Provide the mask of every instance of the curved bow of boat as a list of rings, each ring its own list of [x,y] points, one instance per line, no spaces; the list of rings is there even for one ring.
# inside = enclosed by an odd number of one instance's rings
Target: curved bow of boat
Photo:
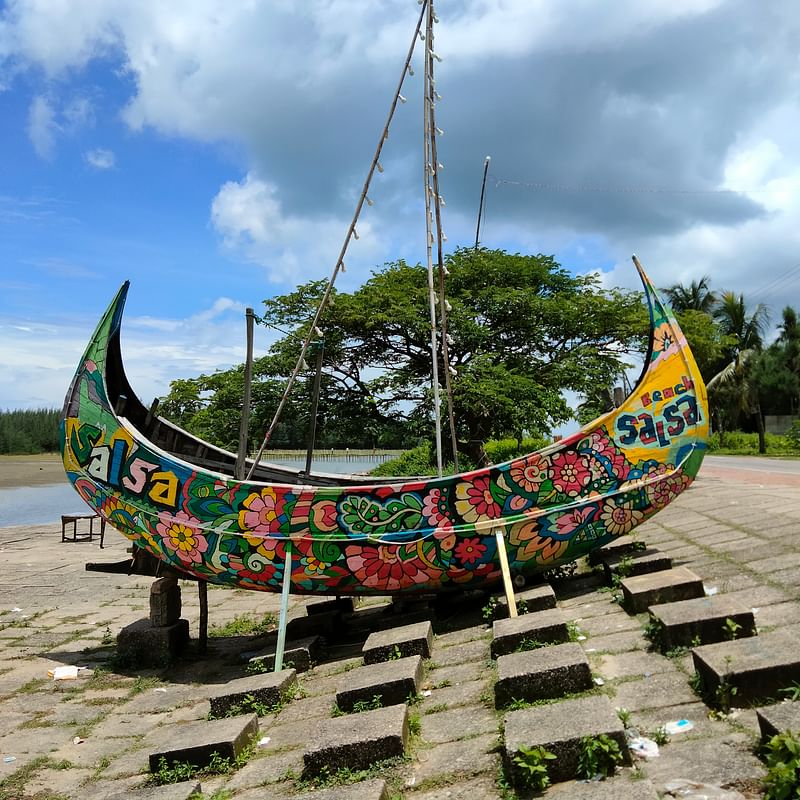
[[[205,449],[220,452],[192,437],[151,439],[152,423],[126,381],[119,350],[119,328],[127,287],[123,286],[97,327],[68,394],[62,430],[62,450],[66,472],[85,501],[127,537],[172,566],[209,581],[267,591],[279,591],[287,562],[293,591],[336,594],[405,592],[481,586],[499,579],[496,532],[501,532],[512,570],[525,575],[570,561],[631,530],[662,508],[689,486],[702,460],[709,428],[705,387],[678,324],[637,262],[651,314],[650,348],[641,377],[623,404],[568,438],[539,451],[492,467],[443,478],[397,479],[387,484],[313,486],[285,481],[236,481],[221,464],[211,469]]]

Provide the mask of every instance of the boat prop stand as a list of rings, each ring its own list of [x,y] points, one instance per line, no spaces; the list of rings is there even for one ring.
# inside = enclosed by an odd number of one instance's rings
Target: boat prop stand
[[[505,538],[501,529],[496,529],[495,534],[498,554],[509,612],[509,617],[517,617],[518,615],[514,591],[514,587],[509,565],[506,549]]]
[[[278,633],[278,638],[276,646],[274,672],[280,672],[283,668],[283,658],[285,649],[285,645],[288,609],[288,602],[290,590],[292,565],[292,548],[291,541],[287,540],[285,548],[286,552],[285,558],[284,575],[281,597],[280,611]]]

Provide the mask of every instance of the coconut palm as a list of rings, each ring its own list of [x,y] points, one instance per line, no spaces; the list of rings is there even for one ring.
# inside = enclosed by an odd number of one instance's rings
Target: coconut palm
[[[691,310],[700,311],[711,315],[718,301],[717,293],[709,289],[709,276],[704,276],[698,281],[693,281],[687,286],[680,284],[675,284],[664,291],[676,313]]]
[[[757,355],[761,349],[769,321],[769,313],[767,307],[759,303],[753,312],[749,314],[743,295],[728,291],[722,293],[713,314],[724,334],[733,337],[729,363],[708,382],[707,387],[716,407],[718,425],[722,437],[726,421],[731,427],[742,413],[754,416],[759,437],[759,453],[766,453],[766,442],[757,386],[753,379],[752,370]]]

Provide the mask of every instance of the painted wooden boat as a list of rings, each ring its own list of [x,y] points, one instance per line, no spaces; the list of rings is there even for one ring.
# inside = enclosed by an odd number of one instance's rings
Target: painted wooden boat
[[[501,534],[512,572],[524,576],[569,562],[634,529],[685,490],[696,475],[705,453],[709,419],[705,386],[674,316],[639,266],[650,311],[650,351],[637,386],[621,406],[554,445],[503,464],[444,478],[389,479],[306,476],[269,464],[258,468],[249,482],[232,478],[235,456],[203,442],[150,412],[139,402],[126,379],[121,357],[120,328],[128,284],[122,286],[98,325],[67,394],[61,431],[62,455],[67,475],[82,498],[115,529],[171,567],[213,583],[266,591],[281,591],[286,565],[290,563],[292,593],[383,594],[480,587],[500,580],[497,531]]]

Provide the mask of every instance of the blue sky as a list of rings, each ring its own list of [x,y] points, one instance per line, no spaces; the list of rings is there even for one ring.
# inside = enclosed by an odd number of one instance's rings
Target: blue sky
[[[0,408],[58,406],[96,319],[123,280],[132,279],[122,343],[129,376],[145,403],[168,390],[169,380],[229,366],[243,358],[243,308],[331,271],[383,122],[420,7],[409,0],[311,0],[307,3],[126,0],[18,0],[0,5]],[[784,304],[800,305],[798,90],[800,19],[791,0],[759,4],[738,0],[573,1],[551,0],[439,0],[437,37],[440,141],[446,231],[450,246],[472,242],[484,155],[492,155],[483,243],[516,251],[553,253],[573,271],[601,270],[608,285],[635,286],[628,255],[635,251],[661,286],[709,275],[714,288],[734,290],[771,306],[777,319]],[[382,159],[385,170],[375,183],[341,286],[350,289],[386,260],[424,258],[419,141],[421,69],[416,68]],[[263,351],[271,339],[261,330],[256,345]]]

